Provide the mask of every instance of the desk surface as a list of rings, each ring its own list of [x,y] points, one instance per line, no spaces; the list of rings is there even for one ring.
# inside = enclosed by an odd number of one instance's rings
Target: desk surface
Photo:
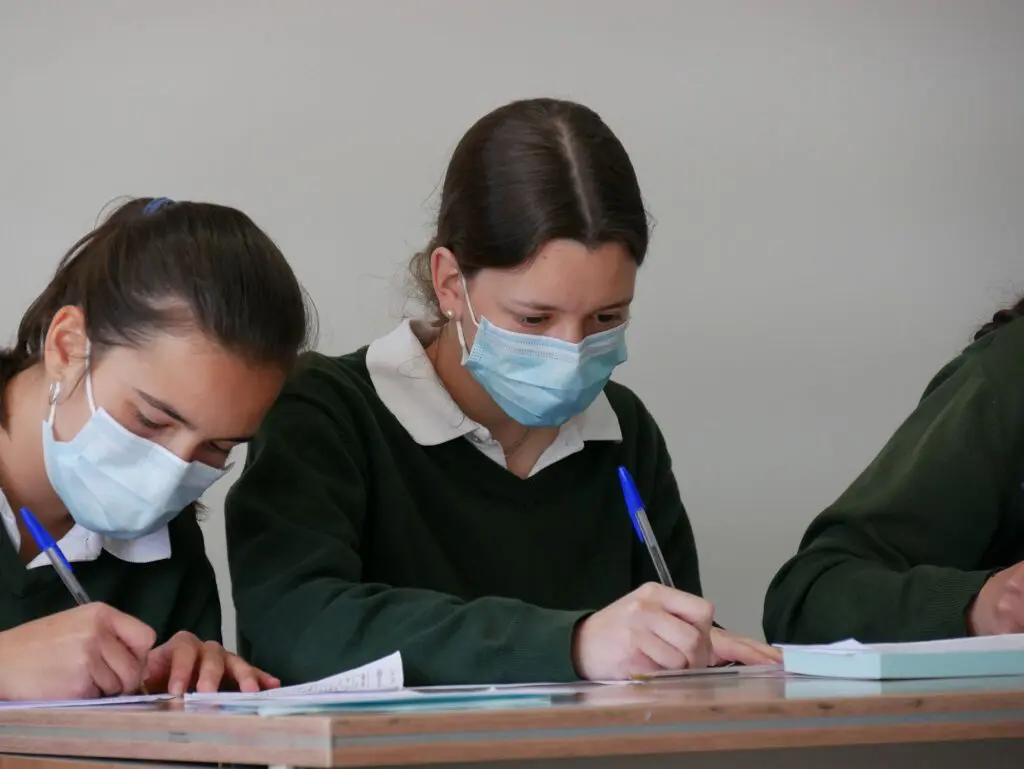
[[[0,752],[214,763],[281,764],[310,767],[396,765],[539,758],[628,755],[770,748],[949,741],[1024,737],[1024,677],[883,683],[788,678],[778,674],[755,676],[697,676],[640,685],[591,688],[546,707],[424,713],[375,713],[296,716],[274,718],[188,710],[177,703],[140,707],[52,710],[0,711]]]

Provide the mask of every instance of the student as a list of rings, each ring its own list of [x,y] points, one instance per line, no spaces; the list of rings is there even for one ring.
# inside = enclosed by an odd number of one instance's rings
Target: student
[[[784,566],[770,586],[765,603],[764,628],[768,637],[779,642],[829,642],[852,638],[867,642],[912,641],[1024,632],[1024,324],[1023,299],[1014,307],[1000,312],[975,335],[975,342],[936,375],[916,408],[876,458],[842,496],[810,525],[797,555]]]
[[[273,242],[244,213],[218,205],[141,198],[127,203],[67,252],[53,279],[22,318],[14,347],[0,351],[0,632],[0,699],[67,699],[131,693],[144,684],[151,691],[215,690],[222,684],[250,691],[278,685],[278,681],[219,646],[221,619],[214,574],[205,554],[194,502],[226,471],[232,449],[252,436],[309,336],[307,305],[294,274]],[[78,608],[17,512],[27,507],[57,542],[93,603]]]
[[[582,105],[537,98],[508,104],[479,120],[460,141],[446,173],[435,237],[411,265],[434,316],[433,323],[406,323],[367,347],[340,357],[312,356],[272,408],[226,505],[230,561],[242,644],[256,662],[289,682],[316,679],[400,649],[409,684],[618,678],[665,668],[699,667],[723,660],[760,661],[772,658],[772,650],[712,628],[712,607],[701,596],[695,543],[659,429],[634,393],[607,380],[626,355],[625,334],[636,274],[647,252],[648,224],[634,170],[623,146],[597,115]],[[632,470],[680,591],[656,585],[651,559],[632,531],[615,472],[621,464]]]

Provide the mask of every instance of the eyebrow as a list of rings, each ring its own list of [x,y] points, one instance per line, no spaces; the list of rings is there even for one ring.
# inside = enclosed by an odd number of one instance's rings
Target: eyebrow
[[[562,309],[550,304],[535,302],[514,302],[521,308],[539,312],[556,312]],[[594,311],[596,313],[604,312],[609,310],[618,309],[629,305],[633,300],[633,296],[624,299],[602,307]]]
[[[194,424],[173,407],[140,389],[135,388],[136,393],[147,403],[152,407],[162,412],[168,417],[173,420],[192,430],[196,429]],[[252,435],[247,437],[236,437],[215,439],[213,442],[237,443],[247,443],[252,439]]]

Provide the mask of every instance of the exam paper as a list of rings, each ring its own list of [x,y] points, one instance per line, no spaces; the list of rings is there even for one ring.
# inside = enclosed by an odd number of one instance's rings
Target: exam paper
[[[111,706],[140,704],[172,700],[176,696],[167,694],[159,694],[155,695],[133,695],[80,700],[54,701],[0,701],[0,710],[96,707],[100,706],[107,707]]]
[[[220,704],[241,701],[290,700],[330,696],[346,693],[384,692],[402,690],[404,682],[403,666],[400,651],[360,667],[313,682],[254,693],[230,692],[204,693],[190,693],[185,695],[185,701],[200,704]]]

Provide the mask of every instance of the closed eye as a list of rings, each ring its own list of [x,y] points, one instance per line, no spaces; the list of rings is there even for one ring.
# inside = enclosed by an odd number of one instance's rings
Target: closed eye
[[[547,316],[524,316],[519,319],[519,323],[523,326],[531,328],[535,328],[543,324],[547,320]]]
[[[601,313],[596,316],[596,318],[600,324],[613,324],[622,323],[625,318],[623,313]]]
[[[149,418],[140,411],[135,409],[135,417],[140,426],[149,430],[158,430],[165,426]]]
[[[234,446],[233,444],[228,446],[221,444],[210,442],[206,444],[210,450],[226,457],[229,455]]]

